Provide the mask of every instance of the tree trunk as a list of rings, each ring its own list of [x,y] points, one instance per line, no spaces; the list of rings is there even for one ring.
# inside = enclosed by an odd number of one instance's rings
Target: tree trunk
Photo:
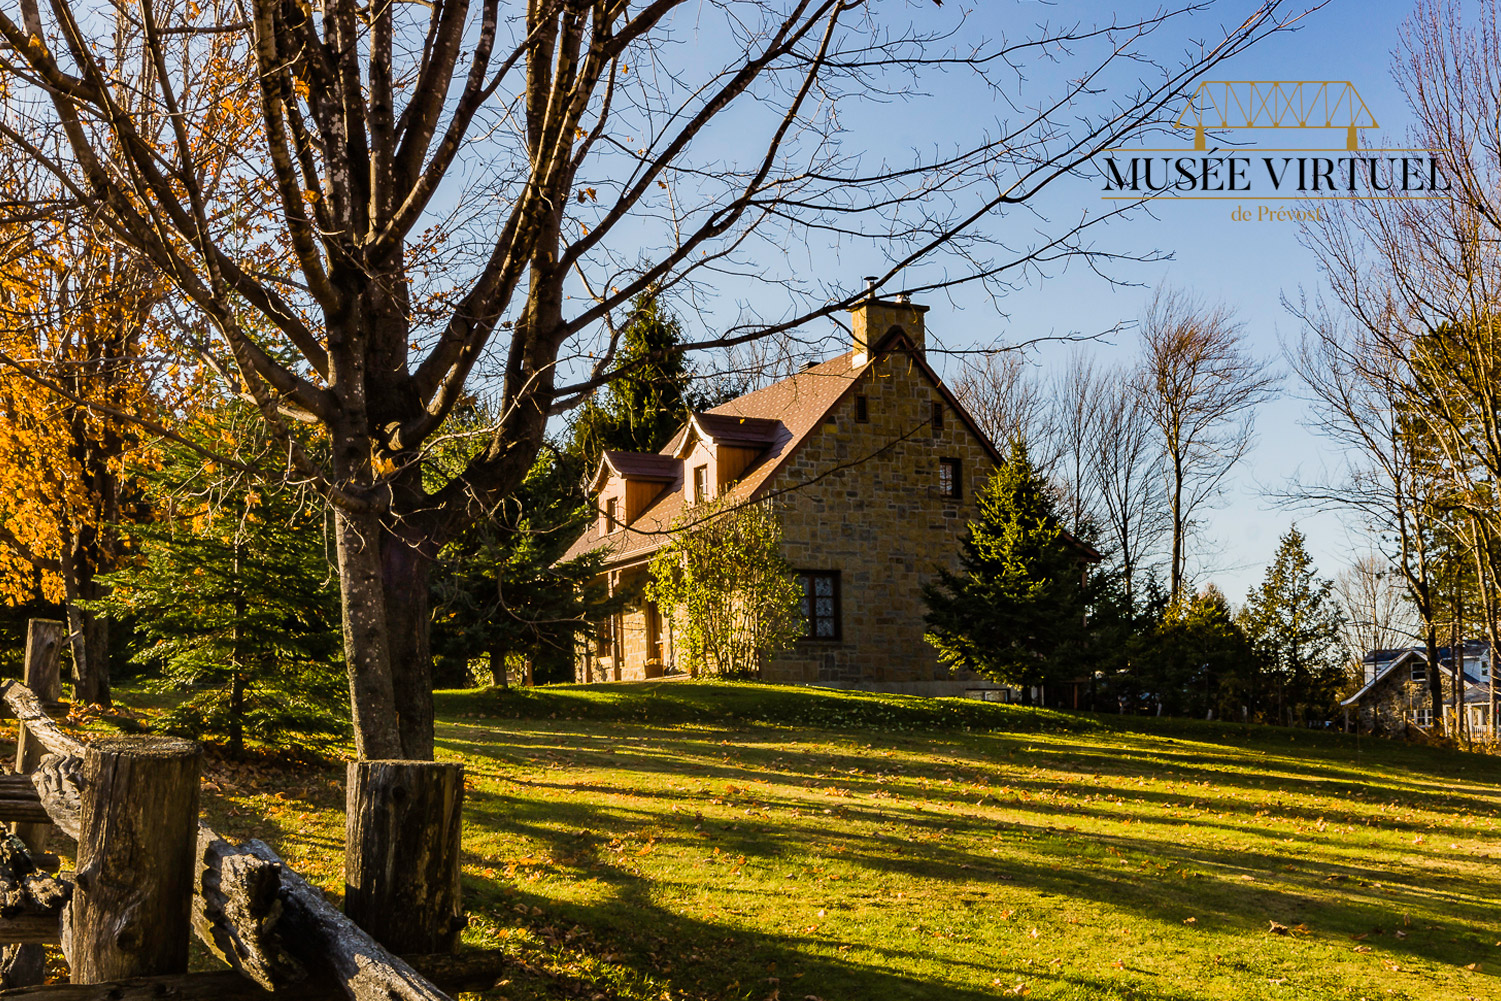
[[[1172,519],[1172,532],[1170,578],[1170,599],[1176,602],[1180,596],[1183,583],[1183,556],[1185,527],[1183,523],[1182,505],[1183,473],[1181,460],[1175,455],[1173,458],[1171,515]]]
[[[80,703],[111,706],[108,652],[108,619],[81,607],[80,601],[97,599],[103,596],[103,589],[93,578],[93,570],[82,563],[73,549],[76,542],[65,538],[62,568],[70,635],[70,646],[74,662],[74,699]]]
[[[1432,726],[1438,734],[1443,735],[1445,731],[1443,704],[1443,698],[1436,626],[1430,621],[1424,621],[1424,637],[1428,662],[1427,675],[1431,701]]]
[[[431,760],[433,756],[433,734],[432,669],[430,643],[430,563],[417,544],[388,532],[382,535],[381,570],[390,653],[392,687],[398,719],[400,750],[398,757],[409,760]],[[385,755],[361,755],[366,758]]]
[[[335,508],[335,529],[341,596],[343,643],[349,680],[357,756],[362,759],[401,757],[401,742],[388,643],[388,631],[379,546],[382,529],[375,514]]]
[[[488,661],[488,667],[493,687],[508,688],[508,675],[506,663],[506,652],[504,644],[498,636],[493,636],[490,640],[487,651]]]
[[[237,665],[232,673],[231,680],[229,714],[230,755],[236,760],[242,759],[244,754],[245,678],[242,669]]]

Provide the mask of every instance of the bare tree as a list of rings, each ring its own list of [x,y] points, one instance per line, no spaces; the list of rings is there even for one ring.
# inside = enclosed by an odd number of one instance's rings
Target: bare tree
[[[1048,422],[1053,460],[1046,470],[1062,494],[1063,510],[1068,516],[1069,528],[1076,536],[1092,532],[1099,520],[1099,499],[1097,495],[1097,479],[1092,469],[1093,450],[1098,434],[1100,396],[1104,379],[1097,374],[1093,355],[1075,349],[1062,369],[1056,373],[1052,383]]]
[[[1171,533],[1161,449],[1149,410],[1143,405],[1144,395],[1138,372],[1109,370],[1098,382],[1090,457],[1101,516],[1102,533],[1118,557],[1128,604],[1134,608],[1137,577],[1161,551],[1162,541]]]
[[[1372,552],[1361,556],[1335,578],[1335,592],[1345,611],[1344,633],[1347,650],[1355,672],[1352,680],[1358,685],[1370,680],[1358,674],[1364,657],[1370,651],[1391,649],[1407,645],[1416,632],[1406,587],[1397,571],[1384,555]]]
[[[1023,353],[1007,351],[987,353],[966,361],[962,372],[953,383],[955,395],[992,441],[1003,446],[1014,438],[1023,439],[1041,469],[1046,465],[1034,452],[1045,452],[1043,440],[1047,435],[1048,403]]]
[[[1305,336],[1290,360],[1312,403],[1310,426],[1338,448],[1343,466],[1324,482],[1295,484],[1288,492],[1289,499],[1325,509],[1342,508],[1358,513],[1372,537],[1406,586],[1430,665],[1438,662],[1439,568],[1435,555],[1434,516],[1442,490],[1431,463],[1422,462],[1407,391],[1405,354],[1393,353],[1385,326],[1401,319],[1395,310],[1368,312],[1368,325],[1345,323],[1323,304],[1293,309],[1305,325]],[[1443,720],[1441,688],[1437,670],[1429,672],[1431,708],[1434,720]],[[1333,227],[1325,235],[1339,236],[1341,231]],[[1327,257],[1326,268],[1340,258]]]
[[[332,504],[358,752],[365,757],[430,757],[432,749],[427,566],[443,541],[515,491],[537,454],[549,419],[610,378],[615,345],[607,320],[644,290],[702,287],[731,275],[758,284],[777,305],[691,346],[726,348],[841,313],[866,290],[820,284],[800,261],[834,244],[884,262],[875,289],[893,289],[899,273],[917,295],[971,280],[1000,293],[1030,270],[1078,253],[1108,263],[1071,222],[1026,244],[1007,243],[1000,220],[1097,154],[1165,121],[1190,82],[1285,22],[1279,0],[1244,2],[1212,40],[1171,67],[1150,61],[1149,37],[1210,7],[1200,0],[1099,26],[1041,27],[1030,39],[988,41],[955,5],[889,9],[858,0],[531,0],[513,12],[498,1],[363,5],[347,0],[314,5],[253,0],[229,9],[177,0],[22,1],[0,12],[0,66],[14,100],[0,130],[10,152],[42,163],[72,200],[95,207],[112,234],[169,276],[184,307],[207,319],[196,342],[206,362],[229,369],[286,445],[291,474],[316,485]],[[979,134],[900,162],[850,151],[841,111],[876,97],[899,108],[929,73],[959,71],[1011,114]],[[423,471],[447,416],[493,359],[499,421],[459,474],[434,482]],[[1012,86],[1031,59],[1072,59],[1057,92],[1017,105]],[[316,421],[331,444],[327,464],[302,452],[284,423]],[[201,169],[208,153],[228,148],[235,155],[224,172]],[[1104,85],[1123,69],[1141,82],[1128,93]],[[243,135],[224,122],[244,112],[255,127]]]
[[[1355,199],[1305,231],[1305,241],[1318,255],[1334,306],[1301,311],[1309,331],[1298,368],[1322,409],[1320,427],[1363,459],[1353,465],[1353,479],[1328,492],[1330,499],[1368,512],[1370,526],[1405,579],[1420,620],[1430,663],[1437,662],[1439,580],[1456,572],[1442,562],[1474,561],[1488,633],[1495,633],[1493,540],[1501,528],[1501,511],[1494,485],[1501,480],[1501,323],[1496,314],[1501,297],[1501,200],[1501,102],[1494,85],[1501,62],[1501,4],[1483,0],[1468,10],[1447,0],[1423,0],[1404,25],[1394,73],[1416,120],[1406,145],[1427,149],[1438,159],[1449,188],[1425,199]],[[1433,718],[1443,720],[1441,683],[1435,670],[1431,684]]]
[[[1223,305],[1209,306],[1183,291],[1162,290],[1155,296],[1142,323],[1142,401],[1154,425],[1164,457],[1170,522],[1170,593],[1175,600],[1182,596],[1185,585],[1186,545],[1200,511],[1218,497],[1229,474],[1253,444],[1255,408],[1271,396],[1278,382],[1268,363],[1251,356],[1232,312]]]

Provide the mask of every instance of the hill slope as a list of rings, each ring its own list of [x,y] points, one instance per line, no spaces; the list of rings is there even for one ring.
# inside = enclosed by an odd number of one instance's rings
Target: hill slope
[[[1059,713],[969,702],[682,682],[439,694],[439,756],[467,761],[466,892],[472,918],[466,942],[513,949],[524,964],[492,997],[836,999],[1123,998],[1476,998],[1501,996],[1500,759],[1306,731]],[[294,861],[336,885],[342,836],[337,775],[329,773],[288,798],[227,783],[218,805],[226,824],[278,839]]]

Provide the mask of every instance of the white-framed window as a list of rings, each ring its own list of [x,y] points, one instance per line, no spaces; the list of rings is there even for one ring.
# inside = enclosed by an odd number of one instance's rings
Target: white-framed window
[[[1427,671],[1426,664],[1420,662],[1416,662],[1412,665],[1411,672],[1411,680],[1416,681],[1423,681],[1427,680]]]
[[[1415,725],[1426,728],[1432,726],[1432,714],[1431,709],[1425,708],[1423,709],[1417,709],[1413,711],[1413,721]]]

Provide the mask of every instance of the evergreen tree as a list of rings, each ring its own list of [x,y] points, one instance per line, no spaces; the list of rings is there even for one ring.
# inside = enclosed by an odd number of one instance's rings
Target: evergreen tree
[[[185,447],[174,446],[151,482],[159,515],[155,523],[132,527],[130,541],[137,558],[105,578],[110,594],[95,605],[116,620],[132,624],[145,642],[135,660],[159,671],[152,687],[185,696],[157,721],[161,729],[194,737],[227,736],[232,755],[242,756],[247,738],[283,745],[298,743],[304,735],[339,735],[348,732],[348,694],[342,662],[338,595],[327,557],[321,504],[288,487],[271,489],[259,486],[244,472],[222,476]],[[250,463],[264,442],[236,438],[260,428],[239,404],[207,416],[197,430],[218,445],[236,440],[238,453]]]
[[[621,342],[616,363],[617,376],[608,386],[602,400],[590,400],[578,409],[565,453],[577,463],[580,479],[592,475],[604,450],[655,452],[664,446],[683,423],[691,406],[701,407],[705,401],[691,398],[689,387],[693,376],[686,363],[681,323],[652,291],[637,296],[621,333]]]
[[[1243,718],[1245,708],[1254,702],[1257,687],[1258,659],[1232,613],[1228,599],[1211,584],[1187,600],[1168,604],[1152,629],[1143,637],[1142,648],[1136,659],[1141,677],[1163,714],[1209,718]]]
[[[927,641],[938,650],[940,661],[950,668],[967,668],[994,680],[1029,691],[1031,687],[1066,675],[1083,644],[1087,593],[1081,579],[1081,553],[1065,534],[1051,492],[1029,457],[1025,444],[1014,439],[1010,453],[977,497],[979,516],[969,526],[960,557],[961,573],[955,574],[945,569],[925,588]]]
[[[1343,615],[1335,598],[1333,582],[1317,578],[1301,532],[1294,526],[1282,539],[1275,558],[1261,585],[1252,591],[1237,620],[1256,653],[1264,672],[1259,694],[1279,722],[1325,718],[1332,712],[1343,674],[1342,639]]]
[[[571,681],[575,641],[596,622],[617,610],[627,595],[610,596],[600,575],[604,556],[598,551],[561,564],[558,559],[576,535],[585,513],[559,476],[559,465],[544,451],[519,492],[520,503],[501,509],[474,525],[442,551],[433,579],[434,634],[432,641],[440,684],[461,684],[471,676],[470,664],[483,659],[492,685],[506,685],[508,667],[522,660],[531,664],[534,681]]]

